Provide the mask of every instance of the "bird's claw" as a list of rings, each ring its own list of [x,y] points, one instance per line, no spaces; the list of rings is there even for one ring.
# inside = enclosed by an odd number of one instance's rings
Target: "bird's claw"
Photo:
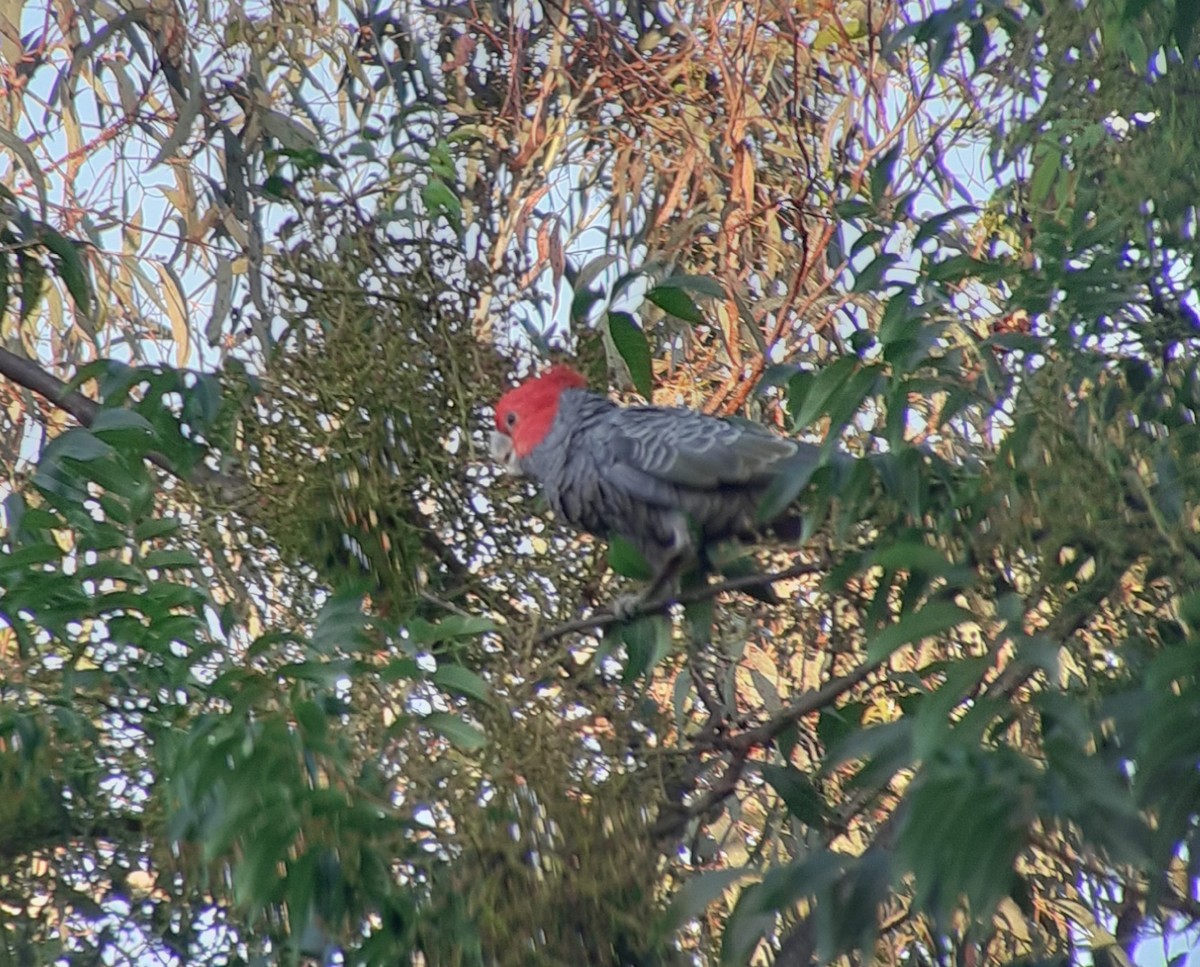
[[[645,601],[645,594],[620,594],[613,602],[611,606],[611,612],[619,622],[625,622],[636,616]]]

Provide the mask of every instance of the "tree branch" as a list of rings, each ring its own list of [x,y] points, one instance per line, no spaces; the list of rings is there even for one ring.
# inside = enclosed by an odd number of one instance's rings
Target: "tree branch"
[[[664,612],[675,604],[687,605],[712,598],[721,593],[768,586],[776,582],[808,574],[821,573],[825,568],[824,564],[804,562],[773,573],[747,575],[712,584],[681,594],[639,603],[626,615],[618,615],[610,611],[600,612],[585,618],[575,619],[553,627],[534,638],[534,645],[540,645],[567,634],[582,631],[598,629],[642,617]]]
[[[31,360],[0,348],[0,374],[19,386],[37,393],[53,405],[74,417],[81,426],[90,427],[102,409],[100,404],[78,392],[70,390],[66,384]],[[255,486],[244,478],[216,471],[203,464],[198,464],[185,472],[177,468],[163,453],[151,452],[145,456],[151,463],[177,479],[189,485],[218,492],[221,498],[231,504],[242,504],[256,494]],[[440,559],[451,573],[459,577],[466,575],[466,568],[429,527],[417,524],[423,545]],[[411,521],[420,521],[414,506]]]
[[[66,384],[32,361],[0,347],[0,374],[18,385],[37,393],[53,405],[73,416],[82,426],[90,428],[101,408],[98,403],[78,392],[69,390]],[[245,500],[254,493],[252,486],[243,479],[216,471],[203,464],[198,464],[186,472],[181,471],[165,456],[155,451],[146,455],[151,463],[178,479],[193,486],[217,489],[230,502]]]
[[[732,755],[729,765],[716,784],[697,801],[685,806],[670,802],[650,828],[650,835],[657,840],[672,838],[678,835],[691,818],[705,815],[734,793],[755,748],[765,745],[786,728],[801,718],[828,705],[842,694],[861,682],[872,672],[886,662],[886,658],[866,662],[844,675],[830,681],[820,688],[806,692],[788,707],[781,710],[763,724],[733,736],[713,746],[729,750]]]

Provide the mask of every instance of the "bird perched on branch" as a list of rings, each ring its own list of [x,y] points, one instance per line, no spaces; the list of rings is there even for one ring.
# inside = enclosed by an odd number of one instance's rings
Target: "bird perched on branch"
[[[573,526],[603,538],[622,536],[642,554],[654,575],[641,600],[656,600],[689,571],[710,569],[709,549],[728,539],[755,540],[768,528],[786,537],[799,536],[799,520],[787,502],[774,513],[763,507],[763,498],[781,475],[794,475],[797,494],[819,462],[820,448],[782,437],[757,424],[718,418],[686,409],[644,405],[623,407],[588,389],[584,378],[571,367],[559,364],[502,395],[496,406],[491,455],[511,471],[536,479],[555,514]]]

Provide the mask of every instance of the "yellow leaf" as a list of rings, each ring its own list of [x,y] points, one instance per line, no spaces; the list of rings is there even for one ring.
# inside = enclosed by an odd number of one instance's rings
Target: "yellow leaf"
[[[122,226],[122,234],[123,250],[126,255],[133,255],[140,250],[142,242],[142,216],[140,209],[135,211],[129,221]]]
[[[172,335],[176,345],[176,362],[178,366],[184,366],[190,354],[190,331],[188,325],[185,294],[177,277],[165,264],[156,262],[155,266],[163,288],[165,307],[171,325]]]

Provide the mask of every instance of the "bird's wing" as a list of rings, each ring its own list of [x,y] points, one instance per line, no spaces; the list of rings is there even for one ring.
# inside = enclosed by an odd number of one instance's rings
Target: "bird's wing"
[[[750,423],[735,423],[686,410],[651,407],[632,407],[614,411],[608,426],[607,452],[601,455],[603,473],[643,499],[655,503],[672,503],[675,486],[704,491],[716,490],[722,487],[766,481],[779,462],[796,454],[799,444]]]

